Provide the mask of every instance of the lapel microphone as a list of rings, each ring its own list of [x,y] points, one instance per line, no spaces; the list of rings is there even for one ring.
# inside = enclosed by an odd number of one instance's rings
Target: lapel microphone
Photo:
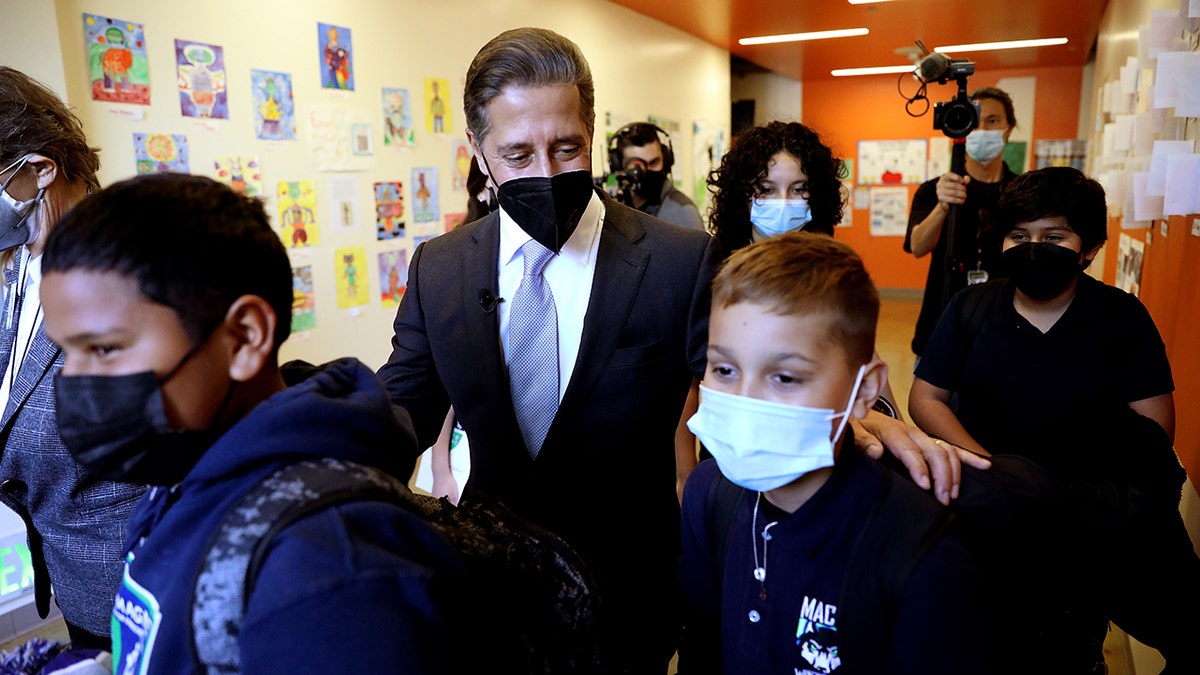
[[[495,296],[491,290],[487,289],[480,289],[478,293],[479,302],[481,307],[485,313],[491,313],[495,311],[499,303],[504,302],[503,298]]]

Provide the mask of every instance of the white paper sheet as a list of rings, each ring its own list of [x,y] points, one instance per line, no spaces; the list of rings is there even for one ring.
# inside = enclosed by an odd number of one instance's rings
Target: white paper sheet
[[[1163,211],[1165,216],[1178,215],[1186,215],[1200,213],[1200,154],[1175,154],[1166,158],[1165,189]]]
[[[1193,141],[1187,140],[1178,141],[1168,140],[1158,140],[1154,142],[1148,174],[1148,179],[1146,189],[1147,194],[1153,196],[1164,196],[1167,162],[1167,158],[1172,155],[1181,154],[1190,154],[1193,150]]]

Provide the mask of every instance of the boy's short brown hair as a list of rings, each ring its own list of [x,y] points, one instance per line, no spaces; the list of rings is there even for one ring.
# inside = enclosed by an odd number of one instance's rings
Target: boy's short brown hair
[[[879,307],[878,293],[859,256],[847,245],[823,235],[797,231],[772,237],[736,251],[727,261],[713,281],[713,306],[723,308],[743,301],[763,305],[780,315],[801,315],[824,313],[830,317],[829,328],[831,338],[842,345],[853,366],[865,364],[873,358]]]

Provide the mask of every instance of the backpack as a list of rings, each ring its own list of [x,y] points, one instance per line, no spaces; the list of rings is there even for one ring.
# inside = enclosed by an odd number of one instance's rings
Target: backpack
[[[878,674],[891,671],[891,635],[902,604],[905,587],[915,567],[935,540],[950,526],[954,516],[920,493],[919,489],[898,479],[891,470],[883,470],[884,479],[861,533],[854,544],[845,577],[855,583],[844,583],[839,600],[839,616],[854,618],[838,622],[839,655],[843,658],[842,670],[848,673]],[[706,498],[706,518],[709,532],[713,533],[718,578],[723,578],[725,560],[736,514],[748,492],[718,472]],[[698,658],[691,663],[703,671],[713,667],[719,672],[720,664],[701,664]],[[710,644],[707,657],[714,657]]]
[[[599,660],[594,618],[596,601],[592,579],[580,557],[557,536],[520,518],[498,502],[483,496],[464,498],[456,508],[447,500],[414,494],[400,481],[381,470],[329,458],[287,464],[249,489],[225,515],[210,540],[193,586],[191,642],[197,673],[240,673],[238,638],[246,603],[272,538],[290,524],[326,508],[355,501],[385,501],[417,514],[442,532],[458,552],[464,564],[472,613],[491,613],[500,619],[489,624],[493,649],[486,649],[488,662],[507,673],[597,673]]]

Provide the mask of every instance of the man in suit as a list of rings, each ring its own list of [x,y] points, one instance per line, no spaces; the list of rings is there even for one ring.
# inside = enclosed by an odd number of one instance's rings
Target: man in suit
[[[63,446],[55,420],[54,381],[64,362],[61,351],[44,333],[39,295],[41,256],[49,231],[65,213],[98,186],[99,157],[88,145],[80,122],[51,90],[15,69],[0,67],[0,262],[4,277],[4,311],[0,326],[0,444],[0,502],[20,516],[25,523],[35,581],[35,598],[40,616],[47,616],[52,585],[73,646],[109,649],[110,613],[121,577],[126,522],[144,487],[102,480],[85,473]]]
[[[564,538],[585,558],[599,588],[608,655],[620,672],[664,674],[678,639],[676,566],[679,552],[679,509],[675,489],[674,434],[690,383],[704,371],[710,281],[719,255],[708,234],[672,226],[617,203],[592,188],[590,163],[595,114],[593,85],[588,64],[575,44],[550,30],[524,28],[503,32],[480,50],[468,70],[464,96],[468,138],[480,165],[498,187],[499,211],[420,246],[412,257],[407,290],[396,315],[392,356],[379,371],[394,402],[410,411],[422,448],[433,443],[451,403],[471,443],[471,475],[462,494],[485,493]]]

